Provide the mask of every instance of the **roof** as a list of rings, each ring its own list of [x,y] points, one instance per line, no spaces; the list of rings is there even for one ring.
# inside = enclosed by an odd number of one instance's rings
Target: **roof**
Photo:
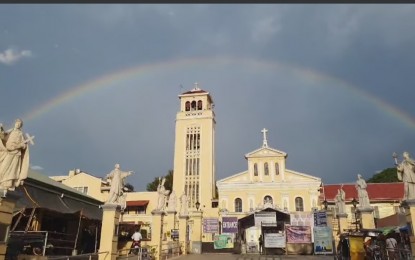
[[[191,94],[204,93],[208,93],[207,91],[200,89],[196,90],[193,90],[187,91],[183,93],[182,94],[182,95]]]
[[[130,206],[147,206],[149,202],[149,200],[135,200],[131,201],[127,201],[126,203],[127,207]]]
[[[401,201],[404,197],[404,182],[397,182],[393,183],[367,183],[367,190],[370,201],[386,201],[384,200],[393,201]],[[333,202],[336,195],[342,184],[333,184],[329,185],[324,185],[324,189],[321,190],[324,192],[326,200],[329,202]],[[343,189],[345,193],[346,197],[346,201],[350,201],[354,198],[358,199],[357,191],[354,184],[343,184]]]

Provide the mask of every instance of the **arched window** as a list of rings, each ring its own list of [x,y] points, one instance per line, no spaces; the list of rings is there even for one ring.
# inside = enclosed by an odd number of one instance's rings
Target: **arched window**
[[[277,163],[275,163],[275,175],[279,175],[279,164]]]
[[[185,104],[185,111],[190,111],[190,103],[188,100]]]
[[[240,198],[236,198],[235,201],[235,212],[242,212],[242,200]]]
[[[266,203],[267,204],[273,204],[273,200],[271,196],[267,195],[268,196],[265,196],[263,201],[265,206]]]
[[[196,101],[192,101],[191,104],[191,108],[192,112],[194,110],[196,110]]]
[[[264,162],[264,173],[265,175],[269,175],[269,169],[267,161],[265,164]]]
[[[200,99],[197,104],[197,108],[198,110],[202,110],[202,106],[203,108],[202,103],[202,102]]]
[[[255,163],[254,166],[254,176],[258,176],[258,170],[257,163]]]
[[[296,211],[304,211],[303,200],[301,197],[296,197],[295,200]]]

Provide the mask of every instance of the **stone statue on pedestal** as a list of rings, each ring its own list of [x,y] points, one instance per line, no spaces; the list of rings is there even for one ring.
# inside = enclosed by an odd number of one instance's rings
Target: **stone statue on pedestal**
[[[159,178],[159,184],[157,189],[158,197],[158,201],[156,210],[159,211],[163,211],[165,207],[167,195],[169,195],[170,191],[171,190],[166,190],[164,185],[166,180],[165,178]]]
[[[367,190],[367,185],[365,180],[364,180],[360,174],[358,174],[358,179],[356,182],[355,186],[358,194],[359,202],[359,206],[362,208],[370,208],[370,202],[368,194],[366,188]]]
[[[180,197],[180,203],[181,201],[180,210],[180,215],[188,215],[188,201],[189,201],[187,196],[184,192]]]
[[[106,203],[111,204],[118,204],[123,207],[125,203],[124,191],[123,189],[125,185],[125,178],[133,173],[132,171],[125,172],[120,170],[120,166],[117,162],[114,169],[106,176],[106,178],[111,180],[111,184],[109,194],[108,201],[107,199]]]
[[[415,199],[415,162],[410,156],[408,152],[404,152],[403,155],[403,159],[401,163],[398,163],[396,153],[393,154],[393,158],[395,159],[395,164],[397,168],[397,176],[399,180],[404,182],[404,199],[406,200],[410,200]]]
[[[338,209],[338,213],[340,214],[344,214],[346,213],[345,208],[346,208],[345,203],[345,193],[343,189],[342,190],[343,186],[342,184],[339,190],[338,188],[338,192],[336,196],[335,195],[335,200],[336,208]]]
[[[13,190],[24,182],[22,181],[27,178],[29,166],[29,148],[28,143],[34,144],[33,139],[34,137],[27,134],[25,139],[22,131],[23,123],[22,119],[16,119],[15,122],[14,128],[4,132],[3,126],[0,123],[0,189]]]
[[[168,204],[168,208],[167,210],[171,212],[176,211],[176,199],[177,201],[176,195],[174,191],[172,191],[169,197]]]

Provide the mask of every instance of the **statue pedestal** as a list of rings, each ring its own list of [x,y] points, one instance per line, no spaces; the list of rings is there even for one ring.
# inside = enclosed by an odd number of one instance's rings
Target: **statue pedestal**
[[[154,237],[154,241],[157,246],[158,245],[156,254],[155,255],[156,260],[161,259],[162,247],[162,243],[164,230],[163,229],[164,223],[164,218],[165,212],[163,211],[158,210],[154,210],[151,212],[153,217],[152,223],[153,221],[152,230],[152,241]]]
[[[333,229],[333,211],[331,210],[326,210],[326,216],[327,226]]]
[[[411,228],[410,232],[411,236],[410,237],[410,241],[412,253],[412,255],[415,255],[415,209],[415,199],[407,199],[402,202],[402,206],[405,208],[406,222],[410,224]]]
[[[348,226],[347,215],[348,217],[347,213],[338,213],[337,216],[338,219],[339,233],[343,233],[349,228]]]
[[[16,203],[19,198],[20,197],[16,195],[11,193],[6,190],[0,189],[0,228],[0,239],[1,237],[0,244],[0,260],[4,260],[7,248],[7,244],[5,243],[3,239],[7,239],[9,230],[10,230],[10,226],[12,221],[14,208]]]
[[[361,224],[363,229],[374,229],[375,227],[374,217],[373,214],[374,209],[371,207],[363,208],[359,208],[358,206],[357,210],[360,214],[361,218]]]
[[[117,204],[104,204],[102,206],[103,212],[101,234],[100,243],[100,247],[99,252],[108,252],[107,254],[103,253],[99,254],[98,259],[101,260],[116,260],[117,256],[118,233],[120,217],[121,213],[121,207]]]
[[[203,212],[201,211],[193,211],[190,216],[190,220],[192,223],[192,230],[190,239],[191,241],[191,247],[190,249],[192,253],[197,254],[201,254],[202,252],[202,218]]]
[[[172,229],[176,229],[176,216],[177,212],[175,211],[167,211],[167,214],[165,218],[166,228],[165,232],[171,232]],[[173,240],[170,235],[167,239],[168,241],[172,241]]]
[[[188,235],[188,222],[189,218],[188,215],[179,215],[179,240],[182,246],[182,254],[186,255],[188,251],[189,244]]]

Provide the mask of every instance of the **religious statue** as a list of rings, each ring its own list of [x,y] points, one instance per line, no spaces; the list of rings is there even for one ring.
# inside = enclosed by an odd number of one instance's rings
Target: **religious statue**
[[[176,211],[176,200],[177,200],[176,196],[175,191],[172,191],[170,194],[168,202],[168,211],[172,212],[175,211]]]
[[[393,154],[393,158],[395,159],[395,164],[397,167],[397,174],[398,180],[403,181],[404,183],[404,199],[406,200],[415,199],[415,162],[410,156],[408,152],[404,152],[403,155],[403,159],[401,163],[398,163],[396,153]]]
[[[368,193],[366,189],[367,189],[367,185],[365,180],[364,180],[360,174],[358,174],[358,179],[356,182],[355,186],[358,194],[359,202],[359,206],[362,208],[368,208],[370,207],[370,203]]]
[[[160,177],[159,180],[159,184],[157,189],[158,197],[158,201],[156,210],[160,211],[164,210],[166,202],[166,198],[169,193],[170,193],[170,190],[166,190],[164,185],[166,180],[163,176],[162,180]]]
[[[188,203],[189,201],[187,196],[184,192],[180,197],[180,203],[181,201],[180,210],[180,215],[184,215],[182,216],[188,215]]]
[[[34,136],[29,136],[27,133],[25,139],[22,131],[23,123],[22,119],[16,119],[15,122],[14,128],[5,132],[1,124],[0,125],[0,188],[11,190],[13,190],[24,182],[22,181],[27,178],[29,167],[29,148],[28,143],[34,144],[33,140]]]
[[[133,171],[131,171],[125,172],[120,170],[120,166],[117,162],[117,164],[115,164],[115,168],[106,176],[106,178],[111,180],[111,184],[108,199],[106,203],[113,204],[118,204],[122,206],[123,203],[124,205],[123,198],[124,191],[123,189],[125,185],[125,178],[133,173]]]
[[[335,195],[335,200],[336,208],[338,209],[338,213],[340,214],[344,214],[345,212],[345,193],[343,189],[343,185],[342,184],[339,190],[338,188],[338,192],[336,196]]]

